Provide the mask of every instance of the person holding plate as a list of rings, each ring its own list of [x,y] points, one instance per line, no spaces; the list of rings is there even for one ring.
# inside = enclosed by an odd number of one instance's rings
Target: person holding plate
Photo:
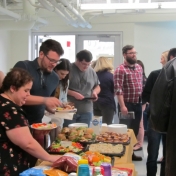
[[[1,142],[0,149],[0,155],[1,159],[0,166],[0,175],[4,175],[19,176],[19,174],[30,167],[30,158],[29,160],[30,155],[45,161],[54,162],[60,157],[56,155],[49,155],[41,146],[32,136],[28,125],[28,121],[26,118],[26,114],[21,106],[25,104],[27,99],[30,95],[30,91],[32,87],[33,83],[33,79],[29,73],[25,70],[20,68],[14,68],[9,72],[8,72],[2,83],[0,98],[0,144]]]
[[[41,123],[45,112],[45,110],[51,113],[55,113],[54,109],[59,106],[63,106],[60,100],[54,97],[56,87],[57,87],[59,83],[59,79],[57,75],[53,70],[55,66],[59,63],[60,63],[60,56],[64,54],[64,51],[60,43],[55,40],[51,39],[48,39],[41,44],[39,51],[39,55],[37,58],[32,61],[26,60],[17,62],[14,67],[17,68],[21,68],[26,70],[32,75],[33,79],[33,84],[31,90],[31,94],[28,98],[23,108],[27,114],[26,118],[28,119],[30,126],[34,123]],[[41,146],[45,147],[45,138],[43,133],[38,131],[39,130],[32,130],[33,136],[41,145]],[[33,165],[34,167],[37,160],[37,159],[33,158]]]
[[[59,78],[59,84],[57,88],[56,89],[55,94],[54,96],[60,100],[63,104],[67,104],[67,95],[69,83],[69,75],[71,67],[70,61],[68,59],[62,58],[61,60],[60,58],[60,63],[55,66],[54,70],[57,74]],[[51,142],[55,140],[56,135],[58,134],[62,127],[64,122],[62,118],[52,118],[51,121],[52,122],[56,123],[58,127],[57,128],[57,129],[50,132],[50,138]]]
[[[92,54],[90,51],[86,50],[82,50],[76,54],[76,60],[75,62],[71,64],[70,81],[68,91],[68,100],[74,103],[74,105],[77,110],[76,114],[73,115],[73,119],[69,120],[65,119],[64,122],[63,126],[66,127],[70,124],[73,123],[85,123],[89,125],[92,118],[93,112],[93,101],[96,101],[98,98],[97,94],[98,95],[100,91],[99,81],[97,76],[94,70],[91,68]]]

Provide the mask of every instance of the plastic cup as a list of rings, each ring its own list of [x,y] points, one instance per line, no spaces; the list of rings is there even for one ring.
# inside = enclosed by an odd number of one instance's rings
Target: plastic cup
[[[101,165],[104,169],[104,176],[111,176],[112,175],[111,170],[111,164],[107,163],[102,163]]]
[[[78,171],[78,176],[90,176],[89,166],[86,164],[81,164],[80,166],[79,164]]]

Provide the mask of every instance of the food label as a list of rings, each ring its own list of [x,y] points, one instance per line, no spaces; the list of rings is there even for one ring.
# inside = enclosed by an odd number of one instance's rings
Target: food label
[[[99,122],[97,119],[94,119],[92,122],[94,126],[98,126]]]

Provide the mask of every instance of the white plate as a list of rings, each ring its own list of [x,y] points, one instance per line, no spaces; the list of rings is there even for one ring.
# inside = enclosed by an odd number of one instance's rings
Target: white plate
[[[52,124],[48,124],[45,126],[40,127],[36,128],[32,126],[34,125],[29,126],[33,129],[38,130],[51,130],[57,128],[57,124],[56,126],[52,126]],[[39,122],[39,124],[40,124],[40,123]],[[41,122],[41,124],[42,124],[42,123]]]
[[[88,129],[88,124],[84,123],[71,123],[73,124],[69,124],[68,127],[70,128],[74,128],[77,127],[75,128],[83,127],[87,127]]]
[[[71,112],[72,113],[77,111],[77,109],[67,109],[69,110],[65,109],[67,110],[56,110],[56,112],[65,113],[70,113]]]

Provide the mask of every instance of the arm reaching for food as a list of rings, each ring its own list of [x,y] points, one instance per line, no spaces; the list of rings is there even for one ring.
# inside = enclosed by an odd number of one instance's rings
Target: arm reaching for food
[[[55,155],[51,155],[46,152],[41,146],[32,136],[30,132],[28,127],[27,126],[23,126],[25,127],[16,128],[6,131],[6,133],[8,137],[13,143],[33,156],[42,160],[52,162],[52,163],[56,161],[57,159],[61,157],[62,156]]]

